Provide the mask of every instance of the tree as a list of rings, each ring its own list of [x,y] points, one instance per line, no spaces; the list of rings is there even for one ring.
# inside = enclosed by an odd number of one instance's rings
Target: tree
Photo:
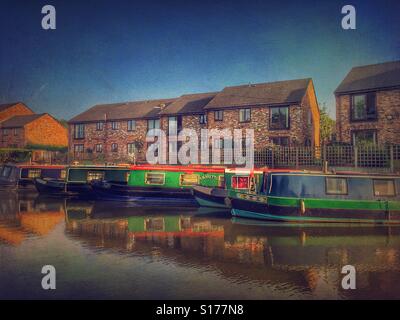
[[[335,130],[336,122],[335,120],[330,117],[326,106],[324,102],[322,109],[320,106],[320,139],[322,144],[326,144],[332,140],[332,136]]]

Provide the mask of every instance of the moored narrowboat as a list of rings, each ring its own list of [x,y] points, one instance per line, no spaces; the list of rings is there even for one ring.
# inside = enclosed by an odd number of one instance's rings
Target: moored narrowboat
[[[303,222],[341,222],[350,223],[354,222],[377,223],[389,223],[396,224],[400,223],[400,176],[376,175],[356,173],[343,173],[327,174],[320,172],[272,172],[265,173],[260,188],[258,192],[230,190],[229,195],[232,205],[232,215],[239,217],[280,221]]]
[[[211,187],[199,185],[193,188],[193,193],[200,206],[203,206],[230,209],[231,207],[230,201],[228,195],[230,190],[245,191],[249,190],[254,193],[259,192],[262,184],[263,174],[267,172],[294,172],[293,170],[260,168],[256,169],[238,168],[231,169],[226,169],[224,177],[224,186]]]
[[[263,171],[260,169],[254,170],[242,168],[236,168],[234,169],[225,169],[223,183],[217,186],[206,186],[202,184],[193,188],[193,193],[196,200],[200,206],[220,208],[226,209],[230,209],[230,205],[228,195],[230,189],[238,190],[249,189],[251,180],[249,176],[253,176],[257,183],[254,184],[254,186],[259,185],[258,180],[262,175]]]
[[[166,166],[138,165],[130,167],[131,171],[127,184],[121,184],[108,181],[97,181],[92,183],[92,188],[98,198],[105,200],[131,201],[153,205],[183,205],[198,206],[190,190],[195,186],[201,184],[207,186],[216,186],[222,183],[224,172],[224,168],[218,167],[194,166]]]
[[[0,187],[6,187],[17,188],[15,189],[34,187],[34,180],[38,178],[43,179],[53,179],[57,180],[61,179],[65,179],[66,173],[66,166],[60,165],[41,165],[19,164],[6,164],[1,167],[0,172]]]
[[[126,184],[128,179],[129,171],[128,166],[70,166],[66,168],[66,176],[64,180],[48,179],[36,179],[35,182],[37,190],[41,193],[48,194],[66,196],[64,195],[69,195],[85,197],[92,196],[91,182],[97,180],[113,182],[121,184]]]

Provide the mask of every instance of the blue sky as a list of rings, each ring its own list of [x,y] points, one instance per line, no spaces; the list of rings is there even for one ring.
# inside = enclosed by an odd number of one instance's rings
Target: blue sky
[[[24,101],[37,112],[48,112],[59,118],[69,119],[95,104],[178,96],[185,93],[203,92],[221,90],[224,86],[310,77],[313,78],[319,102],[325,103],[334,115],[334,90],[352,66],[375,63],[400,59],[400,1],[285,1],[234,1],[124,1],[120,0],[76,1],[40,1],[2,0],[0,14],[0,103]],[[41,29],[41,7],[46,4],[54,5],[57,11],[57,29],[52,31]],[[341,26],[341,7],[346,4],[354,5],[357,12],[357,30],[343,30]]]

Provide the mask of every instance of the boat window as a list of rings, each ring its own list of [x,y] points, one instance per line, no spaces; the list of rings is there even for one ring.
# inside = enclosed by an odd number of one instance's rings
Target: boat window
[[[248,189],[249,187],[249,177],[247,176],[233,176],[232,179],[231,184],[233,189]]]
[[[197,185],[199,182],[199,176],[196,174],[181,174],[180,177],[180,185],[185,186],[190,186]]]
[[[87,182],[90,182],[94,180],[104,180],[104,172],[100,171],[88,171],[87,176]]]
[[[145,174],[145,183],[147,184],[160,185],[164,185],[165,183],[165,174],[163,173],[153,173],[149,172]]]
[[[337,178],[327,177],[326,180],[326,192],[327,194],[340,195],[344,195],[348,194],[347,179],[345,178]]]
[[[9,177],[12,170],[13,169],[9,166],[4,166],[1,174],[2,177],[7,178]]]
[[[145,220],[145,229],[148,231],[163,231],[164,229],[164,219],[162,218],[150,218]]]
[[[29,169],[28,172],[28,177],[29,179],[40,178],[41,176],[41,169]]]
[[[395,185],[394,180],[388,179],[375,179],[373,180],[374,194],[376,196],[395,196]]]
[[[66,177],[66,170],[61,170],[60,175],[60,179],[65,179]]]

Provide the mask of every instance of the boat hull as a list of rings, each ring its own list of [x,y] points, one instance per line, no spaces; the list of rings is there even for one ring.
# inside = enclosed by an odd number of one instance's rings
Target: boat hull
[[[37,190],[40,194],[44,194],[54,196],[72,196],[83,197],[87,198],[92,196],[90,185],[86,184],[73,184],[67,183],[67,186],[65,181],[48,181],[40,179],[35,179],[35,186]]]
[[[316,200],[314,199],[310,201],[304,200],[303,211],[299,199],[281,199],[268,198],[268,203],[236,198],[231,198],[232,208],[232,215],[236,217],[276,221],[299,222],[323,222],[346,223],[360,223],[393,224],[400,224],[400,209],[394,204],[390,205],[382,201],[344,201],[336,200],[336,206],[328,207],[330,204],[323,200]]]
[[[198,206],[198,205],[192,194],[190,189],[157,188],[150,187],[146,188],[129,186],[125,184],[118,184],[103,182],[94,182],[91,186],[94,194],[97,199],[112,201],[126,201],[157,206],[161,205],[164,206],[175,206],[179,205],[188,206]]]
[[[199,186],[193,187],[193,194],[196,200],[200,206],[209,207],[219,208],[224,209],[229,209],[230,207],[226,203],[226,199],[229,193],[225,189],[219,188],[214,188]]]

